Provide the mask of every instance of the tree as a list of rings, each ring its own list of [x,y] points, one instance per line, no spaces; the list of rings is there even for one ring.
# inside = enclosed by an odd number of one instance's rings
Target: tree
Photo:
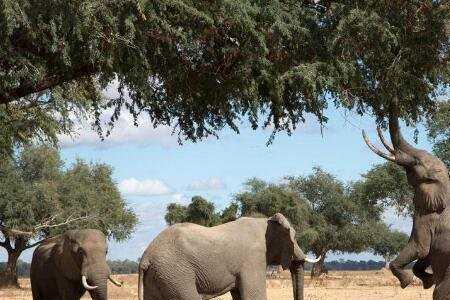
[[[178,223],[186,222],[187,218],[187,207],[180,204],[174,203],[170,203],[167,207],[167,211],[165,215],[165,220],[168,225],[172,225]]]
[[[61,99],[79,99],[80,95],[93,100],[92,105],[97,114],[104,108],[114,109],[111,120],[115,122],[123,107],[134,115],[147,114],[154,126],[167,125],[177,128],[181,139],[197,140],[215,133],[226,125],[238,132],[237,125],[242,118],[247,118],[253,127],[272,124],[275,132],[283,130],[289,133],[312,112],[321,123],[326,121],[327,96],[331,96],[337,106],[354,109],[359,113],[373,113],[380,123],[393,104],[398,107],[400,116],[412,123],[433,110],[435,96],[443,91],[449,80],[447,67],[449,43],[448,29],[449,7],[447,1],[330,1],[252,1],[238,0],[209,3],[187,0],[165,0],[149,1],[141,0],[61,2],[54,0],[41,2],[4,0],[0,9],[0,103],[18,103],[30,96],[42,93],[41,99],[49,98],[61,90],[69,91]],[[114,82],[118,83],[120,95],[102,105],[99,91]]]
[[[219,217],[215,210],[215,205],[211,202],[205,199],[200,196],[193,196],[191,202],[187,208],[187,217],[185,221],[198,224],[204,226],[214,226],[219,224]]]
[[[189,222],[209,227],[214,226],[236,220],[238,207],[236,203],[232,203],[221,212],[216,211],[215,204],[209,201],[200,196],[193,196],[191,201],[187,206],[175,203],[170,203],[167,207],[165,218],[167,224],[170,225],[177,223]]]
[[[313,169],[313,173],[307,176],[291,177],[287,178],[287,187],[298,194],[300,198],[307,202],[311,208],[309,227],[305,230],[301,231],[299,238],[307,251],[312,251],[318,258],[320,255],[320,261],[314,265],[312,272],[312,276],[318,276],[326,271],[324,262],[327,254],[331,251],[346,252],[361,252],[369,248],[374,238],[379,221],[377,219],[378,210],[369,203],[362,201],[351,193],[352,189],[332,175],[317,167]],[[368,215],[367,211],[377,212],[376,214]]]
[[[389,268],[389,262],[404,248],[408,241],[409,237],[408,235],[402,232],[395,230],[391,230],[388,226],[384,226],[384,228],[380,228],[376,241],[372,247],[374,254],[379,255],[383,257],[385,261],[385,268]]]
[[[0,170],[0,238],[0,246],[8,252],[8,260],[6,268],[0,275],[0,286],[18,286],[16,269],[18,259],[23,251],[33,247],[38,244],[44,239],[69,229],[76,228],[95,228],[101,230],[106,236],[119,240],[123,240],[129,237],[138,221],[134,212],[128,208],[112,178],[112,170],[109,166],[102,164],[88,164],[80,160],[66,170],[56,149],[46,146],[30,146],[23,149],[16,157],[3,161]]]
[[[429,139],[433,142],[433,153],[438,157],[446,164],[449,169],[450,165],[450,100],[445,100],[447,101],[440,102],[437,110],[433,117],[428,119],[426,125]]]
[[[306,202],[301,199],[297,193],[286,189],[283,185],[268,183],[256,178],[252,178],[244,183],[244,190],[234,196],[234,200],[239,204],[240,209],[240,213],[242,216],[265,217],[269,217],[279,212],[286,216],[294,227],[301,230],[307,227],[310,217],[310,208]]]
[[[403,213],[412,214],[414,210],[413,203],[413,191],[407,180],[404,170],[399,166],[390,162],[386,162],[386,163],[375,165],[369,171],[362,175],[362,179],[353,184],[353,192],[355,197],[359,197],[363,201],[384,207],[395,207],[398,213]]]

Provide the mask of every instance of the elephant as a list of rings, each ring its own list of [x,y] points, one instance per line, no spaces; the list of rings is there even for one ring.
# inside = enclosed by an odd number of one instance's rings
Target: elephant
[[[434,284],[436,285],[433,295],[434,300],[450,300],[450,213],[449,209],[450,193],[450,180],[448,170],[445,164],[437,157],[424,150],[418,149],[409,144],[402,136],[399,128],[398,117],[391,113],[389,117],[389,129],[392,146],[384,139],[381,128],[377,129],[380,140],[389,153],[384,152],[375,147],[369,140],[363,130],[363,138],[370,149],[380,156],[403,167],[406,172],[408,182],[414,190],[413,202],[414,206],[413,225],[409,241],[399,254],[390,264],[391,271],[399,280],[403,289],[413,281],[413,274],[403,269],[410,263],[417,260],[413,268],[413,272],[423,283],[424,288],[429,288]],[[433,275],[426,272],[427,266],[432,267]]]
[[[242,217],[234,221],[213,227],[205,227],[190,223],[181,223],[170,226],[161,232],[150,244],[143,254],[139,266],[138,300],[193,300],[210,299],[230,292],[234,300],[261,300],[266,299],[266,271],[267,265],[280,265],[285,269],[290,268],[292,277],[294,300],[303,300],[303,266],[305,262],[318,262],[306,257],[295,240],[295,231],[286,218],[280,212],[269,218],[260,218]]]
[[[110,270],[106,261],[107,247],[105,235],[100,230],[88,229],[82,230],[70,230],[60,235],[48,239],[38,246],[33,253],[30,272],[30,277],[33,300],[79,300],[87,290],[90,294],[92,299],[97,300],[107,300],[107,279],[116,285],[121,286],[121,284],[110,277]]]

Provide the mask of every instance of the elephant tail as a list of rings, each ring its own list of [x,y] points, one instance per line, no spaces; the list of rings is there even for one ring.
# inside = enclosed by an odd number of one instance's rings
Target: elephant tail
[[[145,298],[143,297],[144,291],[144,274],[147,268],[146,264],[143,264],[141,260],[140,266],[139,264],[138,282],[138,298],[139,300],[143,300]]]

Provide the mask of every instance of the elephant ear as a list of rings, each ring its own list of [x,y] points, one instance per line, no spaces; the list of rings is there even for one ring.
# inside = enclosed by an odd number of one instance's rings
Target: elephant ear
[[[270,218],[269,217],[269,221],[279,225],[280,229],[281,229],[279,233],[280,237],[279,243],[280,249],[280,264],[282,265],[283,269],[287,269],[290,265],[290,264],[294,257],[294,249],[298,248],[298,246],[295,237],[295,231],[290,224],[286,217],[280,213],[277,213]]]
[[[73,242],[66,234],[62,234],[59,238],[52,251],[52,257],[56,267],[62,276],[68,279],[73,280],[81,280],[81,273],[80,268],[77,264],[73,256]]]

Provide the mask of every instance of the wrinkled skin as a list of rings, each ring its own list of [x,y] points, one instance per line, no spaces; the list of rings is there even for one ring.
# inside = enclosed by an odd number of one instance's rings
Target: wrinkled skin
[[[110,274],[110,270],[106,262],[106,254],[107,250],[106,239],[101,231],[89,229],[86,230],[70,230],[43,243],[34,251],[31,265],[30,276],[33,298],[33,300],[79,300],[86,291],[82,284],[82,275],[87,276],[87,283],[91,286],[97,286],[97,288],[89,291],[93,300],[107,300],[107,281]]]
[[[266,268],[268,264],[282,265],[284,269],[290,268],[292,274],[295,300],[303,300],[303,263],[307,259],[295,241],[295,232],[282,214],[277,214],[268,219],[244,217],[232,222],[209,228],[189,223],[176,224],[164,230],[153,240],[142,256],[139,268],[139,300],[194,300],[209,299],[230,292],[234,300],[267,300],[265,282]]]
[[[409,184],[414,188],[414,204],[415,210],[413,218],[413,227],[408,244],[401,251],[395,260],[391,262],[390,269],[399,280],[402,288],[408,286],[413,280],[412,274],[403,268],[417,259],[413,269],[414,274],[423,281],[424,288],[430,288],[433,284],[437,284],[432,299],[437,300],[450,300],[450,213],[449,209],[450,189],[450,181],[448,171],[445,165],[440,159],[424,150],[416,149],[405,141],[400,132],[397,118],[391,115],[389,121],[389,128],[393,148],[383,138],[379,129],[379,135],[389,154],[383,153],[372,145],[364,134],[367,143],[372,150],[381,156],[400,165],[405,169]],[[425,270],[428,266],[432,266],[433,274],[429,274]]]

